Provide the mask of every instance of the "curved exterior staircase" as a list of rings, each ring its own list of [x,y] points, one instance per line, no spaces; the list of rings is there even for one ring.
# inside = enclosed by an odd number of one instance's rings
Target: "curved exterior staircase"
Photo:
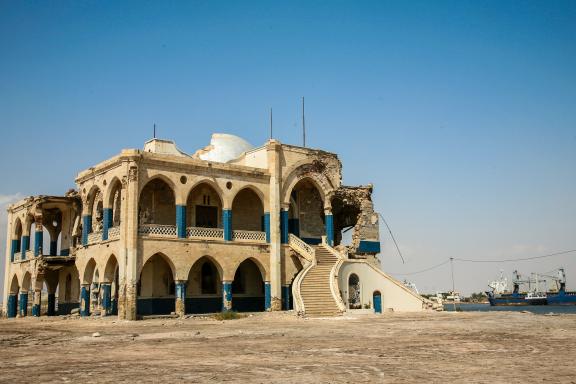
[[[324,243],[315,247],[306,244],[299,238],[291,234],[289,244],[294,250],[304,257],[306,261],[305,266],[295,279],[293,286],[293,292],[295,308],[299,314],[307,316],[336,316],[341,315],[345,308],[340,296],[337,279],[336,277],[343,258],[338,256],[337,252]]]
[[[339,259],[325,248],[323,245],[315,247],[316,265],[309,270],[304,277],[301,284],[301,294],[304,306],[304,313],[308,316],[333,316],[343,314],[333,296],[331,282],[334,266],[338,263]]]

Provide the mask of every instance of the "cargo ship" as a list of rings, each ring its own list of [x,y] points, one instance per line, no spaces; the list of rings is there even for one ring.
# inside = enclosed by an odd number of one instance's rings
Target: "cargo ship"
[[[558,277],[556,281],[559,285],[558,292],[549,292],[545,295],[547,295],[547,305],[576,305],[576,291],[566,291],[566,278],[564,269],[560,268],[558,271]]]
[[[507,291],[508,287],[508,283],[507,278],[503,277],[501,270],[500,279],[493,281],[488,284],[492,291],[487,291],[486,293],[491,306],[501,306],[524,305],[530,305],[530,302],[526,300],[526,294],[519,291],[521,282],[520,277],[517,271],[514,271],[513,290],[512,292]]]
[[[491,306],[506,306],[529,305],[576,305],[576,291],[566,291],[566,280],[564,268],[559,268],[557,276],[552,276],[533,274],[533,277],[528,280],[521,280],[520,274],[514,270],[513,291],[509,293],[507,279],[501,275],[499,280],[492,281],[488,284],[492,291],[486,291]],[[558,290],[554,291],[543,292],[539,290],[540,283],[547,281],[545,280],[540,280],[540,277],[549,277],[556,282]],[[531,287],[535,287],[528,292],[520,292],[520,284],[527,283]]]

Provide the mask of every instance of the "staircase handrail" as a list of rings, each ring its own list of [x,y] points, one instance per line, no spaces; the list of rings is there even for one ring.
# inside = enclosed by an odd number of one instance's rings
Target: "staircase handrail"
[[[301,293],[301,285],[304,278],[309,271],[314,267],[315,263],[311,262],[306,264],[302,270],[297,274],[293,281],[292,286],[292,292],[294,308],[297,314],[303,316],[305,313],[305,309],[303,299]]]
[[[314,248],[295,235],[290,233],[288,242],[289,246],[302,256],[305,259],[310,263],[315,263],[315,253]]]
[[[333,266],[330,273],[330,287],[332,295],[340,311],[345,312],[346,310],[346,306],[344,303],[340,293],[338,279],[339,272],[342,265],[347,258],[331,246],[324,241],[323,240],[322,246],[328,251],[332,254],[337,257],[337,262]]]
[[[288,241],[288,245],[304,259],[305,261],[303,268],[295,277],[292,284],[292,293],[294,305],[294,309],[298,315],[304,315],[305,309],[301,293],[301,284],[304,278],[311,268],[313,268],[316,264],[315,252],[314,248],[295,235],[290,233]]]

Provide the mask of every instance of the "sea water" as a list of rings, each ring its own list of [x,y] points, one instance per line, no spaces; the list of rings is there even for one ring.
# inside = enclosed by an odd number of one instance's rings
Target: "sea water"
[[[455,305],[457,311],[528,311],[537,314],[546,314],[550,313],[559,314],[576,314],[576,305],[537,305],[515,306],[491,306],[488,304],[478,304],[458,303]],[[448,304],[444,304],[444,311],[454,311],[454,304],[450,303]]]

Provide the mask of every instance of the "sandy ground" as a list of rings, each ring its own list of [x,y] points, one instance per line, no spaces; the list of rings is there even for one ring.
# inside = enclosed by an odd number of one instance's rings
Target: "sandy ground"
[[[364,315],[326,319],[301,319],[287,313],[264,313],[238,320],[218,321],[209,318],[157,319],[135,322],[119,321],[113,318],[99,319],[26,318],[0,320],[0,382],[193,382],[294,383],[341,382],[346,383],[433,383],[456,382],[483,383],[576,383],[576,315],[550,316],[508,312],[469,313],[436,313]],[[92,337],[93,332],[99,332],[101,337]]]

